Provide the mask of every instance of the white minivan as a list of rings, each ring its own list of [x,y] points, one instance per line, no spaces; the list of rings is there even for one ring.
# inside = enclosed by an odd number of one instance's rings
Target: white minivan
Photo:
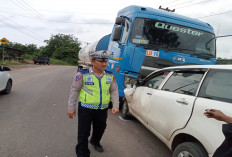
[[[159,70],[152,73],[142,80],[135,86],[126,88],[124,92],[126,99],[122,107],[122,117],[127,118],[131,115],[137,119],[153,133],[167,145],[169,149],[173,151],[173,157],[211,157],[217,148],[218,148],[225,138],[222,132],[222,126],[223,122],[208,118],[204,116],[204,111],[207,109],[216,109],[220,110],[226,114],[232,117],[232,65],[195,65],[191,66],[185,66],[171,67]]]

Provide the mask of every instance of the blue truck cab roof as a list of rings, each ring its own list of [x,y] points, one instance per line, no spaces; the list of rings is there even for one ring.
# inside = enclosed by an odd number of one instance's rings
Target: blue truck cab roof
[[[199,29],[213,33],[214,33],[213,28],[210,24],[203,22],[197,19],[190,18],[185,16],[179,15],[172,12],[168,12],[163,10],[154,9],[149,7],[145,7],[133,5],[121,9],[120,12],[119,10],[117,17],[124,16],[134,19],[132,18],[140,17],[154,19],[172,23],[176,23],[191,27],[198,29]]]

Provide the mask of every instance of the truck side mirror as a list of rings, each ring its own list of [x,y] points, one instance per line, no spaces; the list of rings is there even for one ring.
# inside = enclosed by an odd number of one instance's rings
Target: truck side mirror
[[[120,25],[126,26],[125,25],[125,18],[119,17],[117,17],[115,21],[115,24]]]
[[[120,25],[119,25],[115,27],[112,39],[113,41],[117,41],[121,39],[121,37],[122,29]]]

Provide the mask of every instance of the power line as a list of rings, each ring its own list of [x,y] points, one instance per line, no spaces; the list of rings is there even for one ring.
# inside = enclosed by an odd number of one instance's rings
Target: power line
[[[214,16],[220,15],[224,14],[231,13],[232,11],[228,11],[226,12],[220,13],[208,15],[206,16],[199,17],[197,18],[202,18]]]
[[[54,26],[49,25],[51,24],[46,23],[46,18],[44,18],[38,13],[37,13],[32,9],[31,8],[33,7],[29,6],[29,7],[22,3],[23,2],[17,1],[11,0],[11,1],[21,8],[25,8],[26,9],[22,9],[31,15],[35,17],[39,20],[43,22],[44,24],[48,26],[54,31],[57,31],[52,27]]]
[[[68,11],[59,11],[45,10],[36,10],[40,12],[44,12],[59,13],[64,13],[71,14],[69,13],[78,14],[83,14],[92,15],[92,13],[87,12],[83,13],[85,12],[78,12],[74,11],[76,12]],[[10,10],[26,10],[28,9],[18,8],[12,8],[0,7],[2,11],[3,10],[5,9]],[[100,14],[98,13],[94,13],[94,15],[105,15],[105,13]]]
[[[166,5],[179,1],[180,0],[173,0],[175,1],[168,2],[161,5],[161,6]]]
[[[30,8],[33,10],[34,10],[34,11],[41,19],[45,19],[45,20],[47,23],[46,19],[47,20],[44,16],[40,14],[37,10],[32,7],[26,2],[24,0],[20,0],[23,2]],[[53,24],[52,24],[48,22],[48,24],[52,26],[53,28]],[[54,30],[55,30],[55,29],[54,28]]]
[[[212,0],[207,0],[205,1],[196,3],[189,5],[181,7],[176,8],[176,9],[185,8],[191,6],[196,5],[210,1]]]
[[[114,22],[110,23],[112,22],[107,23],[109,22],[96,23],[92,23],[82,22],[78,22],[64,21],[55,20],[45,19],[48,21],[61,23],[65,23],[78,24],[100,24],[98,25],[105,24],[114,24]],[[14,14],[6,12],[0,11],[1,12],[7,14],[13,15],[20,16],[28,18],[38,19],[37,18],[29,16],[22,15],[18,14]]]
[[[1,16],[5,19],[0,20],[2,21],[1,22],[14,29],[32,38],[41,42],[44,42],[36,37],[34,36],[42,37],[43,39],[43,37],[27,29],[28,32],[24,31],[24,30],[25,28],[19,24],[16,23],[19,27],[24,28],[24,29],[17,29],[17,26],[12,24],[8,22],[7,21],[7,20],[10,21],[10,19],[2,15],[0,15]],[[13,23],[15,24],[15,22]]]
[[[28,28],[19,24],[14,21],[11,22],[13,23],[28,31],[29,32],[30,32],[36,36],[40,37],[41,38],[45,38],[39,34],[36,33],[28,29],[26,29]],[[9,21],[10,21],[12,20],[8,18],[2,15],[1,14],[2,17]]]
[[[169,7],[171,7],[176,6],[184,4],[195,1],[196,0],[189,0],[189,1],[181,3],[176,4]]]

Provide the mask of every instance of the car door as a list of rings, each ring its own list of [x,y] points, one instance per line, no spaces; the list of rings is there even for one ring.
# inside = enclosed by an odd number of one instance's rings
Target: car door
[[[132,103],[129,104],[130,110],[130,111],[134,112],[135,116],[139,119],[146,123],[147,123],[147,117],[150,110],[150,106],[151,104],[149,101],[149,100],[158,88],[164,79],[165,79],[169,72],[167,70],[166,72],[162,71],[160,72],[154,73],[153,75],[146,80],[143,86],[137,87],[133,95],[133,99]]]
[[[225,114],[231,117],[232,117],[232,70],[228,69],[211,69],[207,75],[202,85],[194,106],[194,111],[188,125],[192,128],[197,128],[198,132],[199,140],[200,140],[207,144],[207,150],[211,150],[210,151],[212,154],[218,146],[222,143],[225,138],[222,132],[222,126],[225,122],[221,121],[218,121],[212,118],[206,118],[203,114],[206,109],[216,109],[221,111]]]
[[[167,140],[170,139],[173,132],[184,127],[187,123],[191,115],[193,109],[193,105],[196,98],[195,95],[198,88],[200,82],[205,72],[199,71],[175,71],[170,77],[161,89],[162,90],[156,90],[152,97],[147,101],[150,105],[150,111],[148,115],[148,124],[154,131]]]

